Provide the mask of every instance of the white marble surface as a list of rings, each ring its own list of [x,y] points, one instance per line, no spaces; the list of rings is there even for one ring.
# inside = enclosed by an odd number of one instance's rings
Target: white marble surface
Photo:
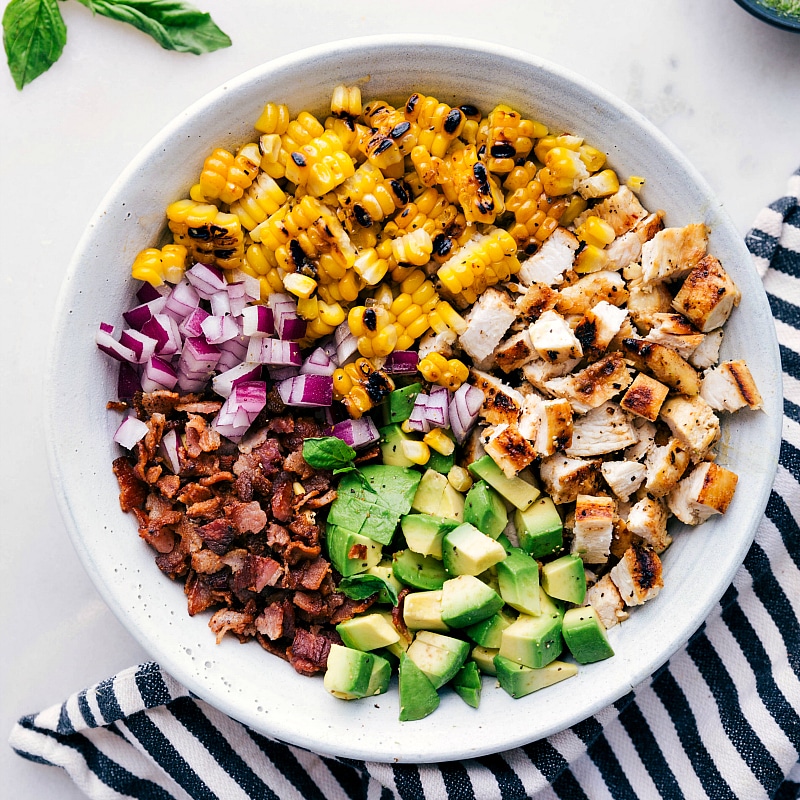
[[[110,184],[143,144],[180,110],[228,78],[269,59],[309,45],[352,36],[390,32],[443,33],[480,38],[530,51],[591,78],[647,115],[689,157],[719,195],[742,234],[763,204],[782,194],[788,176],[800,163],[800,36],[771,28],[746,14],[731,0],[617,0],[607,4],[579,0],[442,4],[413,1],[379,7],[305,0],[279,4],[256,0],[198,0],[235,42],[232,48],[200,57],[165,52],[138,31],[91,14],[75,1],[60,4],[68,29],[68,42],[61,60],[46,74],[18,93],[4,67],[0,67],[0,336],[10,357],[0,385],[0,418],[4,420],[0,491],[3,568],[0,597],[7,619],[0,656],[0,732],[5,740],[15,718],[63,700],[68,694],[148,657],[106,608],[75,555],[58,512],[47,474],[41,398],[50,321],[63,273],[83,229]],[[24,762],[6,746],[0,748],[0,797],[67,800],[83,796],[61,771]]]

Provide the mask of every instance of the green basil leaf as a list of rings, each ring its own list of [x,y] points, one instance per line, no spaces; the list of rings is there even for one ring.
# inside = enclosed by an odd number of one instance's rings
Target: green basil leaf
[[[152,37],[165,49],[200,54],[231,46],[231,40],[213,21],[210,16],[182,0],[81,0],[79,1],[98,14],[130,24]]]
[[[386,598],[395,606],[399,603],[398,596],[394,588],[382,578],[376,575],[357,574],[352,576],[342,578],[337,590],[353,600],[363,600],[377,593],[384,593]]]
[[[19,90],[50,68],[60,57],[67,39],[67,31],[56,0],[11,0],[4,12],[2,21],[4,46],[10,71],[16,85]]]
[[[303,444],[303,457],[308,464],[317,469],[326,469],[348,471],[355,468],[352,462],[356,455],[356,451],[342,440],[337,437],[331,436],[306,439]]]

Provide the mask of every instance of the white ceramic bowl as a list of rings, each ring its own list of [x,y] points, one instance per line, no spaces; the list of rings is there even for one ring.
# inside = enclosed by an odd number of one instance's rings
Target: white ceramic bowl
[[[273,61],[229,82],[189,108],[152,140],[112,187],[81,240],[63,286],[51,354],[47,421],[52,473],[64,517],[82,562],[110,607],[149,653],[195,694],[258,731],[319,752],[369,760],[427,762],[466,758],[510,748],[557,732],[593,714],[647,678],[696,631],[729,584],[747,550],[766,503],[775,470],[781,418],[778,352],[766,297],[740,237],[699,175],[654,126],[632,109],[583,78],[530,55],[482,43],[444,38],[387,36],[324,45]],[[305,108],[323,113],[334,85],[359,83],[366,98],[404,99],[415,89],[451,103],[472,103],[485,111],[503,101],[557,130],[576,132],[605,152],[620,175],[642,174],[648,179],[641,196],[645,207],[665,210],[672,226],[703,220],[711,230],[710,247],[742,288],[743,299],[728,325],[722,355],[746,358],[764,397],[764,412],[744,411],[725,421],[719,461],[739,473],[739,490],[728,513],[694,530],[679,531],[665,558],[665,589],[609,634],[617,655],[608,660],[581,668],[577,677],[516,701],[486,678],[480,710],[473,710],[452,692],[444,691],[440,708],[421,722],[399,723],[397,690],[368,701],[344,703],[325,693],[320,679],[300,678],[288,664],[265,653],[257,644],[241,645],[230,637],[217,647],[204,615],[189,619],[182,587],[163,576],[153,563],[153,553],[137,536],[135,518],[121,513],[110,461],[119,454],[112,438],[119,416],[105,411],[105,401],[115,397],[115,365],[94,347],[93,336],[100,320],[117,324],[135,294],[129,266],[138,251],[160,239],[167,203],[186,195],[210,149],[244,143],[266,100],[286,101],[294,114]]]

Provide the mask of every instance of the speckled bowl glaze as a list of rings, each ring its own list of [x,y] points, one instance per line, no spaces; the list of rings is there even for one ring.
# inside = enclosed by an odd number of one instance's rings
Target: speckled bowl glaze
[[[260,732],[321,753],[375,761],[430,762],[467,758],[508,749],[553,734],[601,710],[650,676],[698,629],[729,585],[750,544],[764,509],[776,467],[781,415],[778,353],[769,306],[743,242],[705,182],[657,129],[634,110],[585,79],[531,55],[481,43],[438,37],[387,36],[331,43],[272,61],[228,82],[186,110],[147,145],[110,190],[82,238],[63,285],[49,364],[47,423],[52,476],[66,524],[85,567],[109,606],[154,659],[199,697]],[[121,324],[123,311],[132,305],[135,288],[129,277],[132,260],[140,249],[157,242],[164,229],[166,204],[186,195],[210,149],[245,142],[266,100],[286,101],[294,114],[305,108],[324,113],[334,85],[359,83],[365,98],[404,99],[415,89],[452,104],[469,102],[486,111],[503,101],[558,131],[576,132],[606,153],[619,174],[647,176],[641,200],[651,210],[663,208],[671,226],[702,220],[711,229],[710,246],[742,288],[743,300],[730,321],[722,355],[747,358],[764,398],[764,412],[743,411],[725,421],[719,461],[739,473],[739,490],[728,513],[693,530],[674,529],[675,541],[665,555],[665,587],[658,598],[633,612],[629,620],[609,631],[616,657],[580,669],[577,677],[516,701],[485,677],[480,710],[471,709],[453,692],[443,689],[441,707],[424,721],[399,723],[397,689],[368,701],[343,703],[324,692],[321,679],[300,678],[288,664],[265,653],[256,643],[241,645],[231,637],[216,645],[205,615],[189,618],[181,585],[169,581],[153,564],[153,553],[138,537],[134,518],[121,512],[111,462],[120,453],[111,440],[120,417],[104,408],[115,395],[116,365],[93,346],[94,333],[100,320]]]

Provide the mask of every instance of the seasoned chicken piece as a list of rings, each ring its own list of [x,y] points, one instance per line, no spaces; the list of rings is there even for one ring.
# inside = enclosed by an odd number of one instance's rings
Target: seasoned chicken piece
[[[628,295],[627,309],[630,316],[640,333],[645,334],[651,329],[656,314],[670,312],[672,308],[673,295],[665,284],[643,284],[641,280],[627,278]],[[634,267],[641,271],[640,265],[636,264],[628,268],[627,272],[632,272]]]
[[[676,438],[672,438],[663,446],[654,445],[648,452],[644,462],[647,470],[645,485],[645,489],[653,498],[662,497],[674,488],[688,467],[690,462],[689,454]]]
[[[703,342],[699,345],[688,359],[689,363],[697,369],[706,369],[715,365],[719,359],[719,353],[724,334],[721,328],[709,332],[705,334]]]
[[[469,433],[461,449],[461,457],[460,462],[462,466],[468,467],[468,465],[477,461],[486,454],[482,439],[483,429],[476,426]]]
[[[550,495],[554,503],[561,504],[574,501],[579,494],[591,494],[599,488],[600,484],[599,459],[587,460],[576,458],[571,458],[561,453],[557,453],[544,459],[540,465],[540,476],[545,487],[546,493]]]
[[[562,314],[584,314],[599,302],[604,300],[615,306],[621,306],[628,300],[628,293],[623,278],[619,273],[609,270],[601,270],[583,276],[574,283],[559,290],[559,294],[556,305],[556,310]]]
[[[525,365],[522,370],[525,378],[531,385],[543,393],[552,396],[552,393],[546,388],[546,384],[550,379],[563,376],[571,372],[578,363],[580,359],[573,359],[560,363],[555,364],[545,360],[537,358]]]
[[[638,437],[629,417],[617,404],[608,401],[600,406],[575,419],[572,426],[572,440],[570,446],[563,449],[566,455],[576,457],[592,457],[602,455],[629,447],[638,441]]]
[[[495,364],[507,374],[520,368],[538,356],[533,347],[528,329],[524,329],[499,344],[493,353]]]
[[[579,555],[586,564],[604,564],[608,559],[612,541],[615,504],[612,498],[579,494],[576,499],[574,518],[573,537],[571,545],[571,553]]]
[[[755,410],[762,408],[762,399],[748,366],[744,360],[725,361],[717,367],[706,372],[701,382],[700,396],[715,410],[733,412],[745,406]]]
[[[544,311],[554,309],[558,296],[557,291],[542,283],[532,283],[525,292],[517,297],[515,304],[519,320],[525,323],[534,323]]]
[[[644,339],[668,346],[677,351],[684,359],[688,359],[705,338],[705,334],[699,332],[682,315],[673,313],[655,313],[651,318],[653,325]]]
[[[605,301],[600,301],[587,311],[575,328],[575,335],[581,345],[583,353],[595,358],[601,355],[620,331],[627,317],[627,310],[617,307]]]
[[[582,357],[582,351],[580,343],[567,322],[560,314],[551,310],[543,313],[536,322],[529,328],[532,345],[539,357],[554,363],[561,363],[565,361]]]
[[[643,244],[653,238],[656,233],[663,229],[663,212],[659,211],[638,221],[630,231],[619,236],[604,249],[609,261],[608,269],[621,269],[640,259]]]
[[[661,553],[668,547],[672,540],[667,531],[668,513],[663,501],[646,496],[633,505],[627,515],[626,523],[628,530],[640,537],[657,553]]]
[[[725,323],[733,309],[740,302],[741,294],[739,289],[714,256],[709,255],[702,259],[687,277],[674,299],[673,307],[691,321],[698,329],[704,333],[720,327]]]
[[[669,392],[669,387],[642,373],[638,373],[620,402],[621,408],[635,415],[654,422],[658,417],[659,411]]]
[[[496,426],[487,428],[484,433],[484,447],[486,452],[503,472],[506,477],[513,478],[523,469],[533,462],[536,456],[534,449],[525,437],[521,435],[517,425],[504,423]]]
[[[663,587],[662,567],[660,558],[654,550],[645,544],[637,544],[630,547],[625,553],[622,558],[611,570],[609,574],[612,580],[617,587],[623,600],[627,606],[640,605],[656,596]]]
[[[621,341],[623,353],[634,365],[637,369],[651,373],[655,378],[677,392],[688,395],[695,395],[699,393],[700,385],[700,378],[695,369],[672,348],[642,339],[634,338],[626,338]]]
[[[454,347],[457,338],[455,332],[448,328],[440,333],[430,330],[425,333],[420,340],[418,350],[420,361],[431,353],[436,352],[448,359],[452,358],[454,354]]]
[[[517,423],[524,399],[523,395],[517,390],[488,373],[472,368],[470,372],[472,383],[484,393],[484,401],[480,414],[488,424]]]
[[[508,294],[491,286],[483,292],[465,318],[467,329],[459,337],[460,346],[475,361],[483,361],[489,357],[500,342],[516,317],[516,308]]]
[[[584,413],[601,405],[627,388],[632,380],[629,369],[622,357],[619,353],[611,353],[578,372],[561,378],[556,378],[546,381],[545,386],[547,391],[554,396],[562,397],[570,401],[575,412]]]
[[[662,407],[660,417],[669,427],[673,434],[688,452],[692,461],[696,463],[703,459],[711,447],[720,438],[720,423],[713,410],[703,398],[698,395],[693,397],[677,396],[668,399]]]
[[[638,199],[627,186],[621,186],[618,191],[585,211],[575,219],[574,226],[578,227],[589,216],[596,216],[608,223],[612,226],[617,237],[621,236],[629,231],[641,220],[647,217],[648,213],[642,206]]]
[[[586,604],[594,608],[606,629],[610,628],[628,618],[629,614],[625,609],[624,603],[617,587],[608,575],[604,575],[600,580],[587,589]]]
[[[537,456],[547,457],[570,445],[572,437],[572,409],[568,401],[563,399],[546,399],[536,394],[526,396],[518,426],[521,434],[530,441]]]
[[[564,279],[564,272],[571,268],[574,260],[574,255],[579,243],[577,238],[571,233],[558,226],[545,241],[537,252],[527,260],[523,261],[517,274],[517,280],[525,286],[529,286],[534,283],[540,283],[550,287],[560,285]]]
[[[624,455],[627,460],[636,461],[643,459],[655,443],[655,438],[657,429],[655,425],[649,421],[642,418],[635,418],[634,423],[639,441],[634,445],[626,450]]]
[[[725,514],[734,495],[738,479],[735,473],[712,462],[703,462],[694,467],[690,474],[679,483],[667,497],[667,502],[670,510],[682,522],[689,525],[700,524],[714,514]]]
[[[649,284],[672,280],[686,276],[694,269],[706,253],[708,238],[708,230],[703,223],[693,223],[682,228],[666,228],[655,234],[653,238],[643,245],[641,259],[643,283]]]
[[[637,491],[644,480],[646,472],[646,466],[636,461],[621,460],[623,461],[605,461],[601,466],[601,473],[609,487],[620,500],[627,502],[630,496]]]

